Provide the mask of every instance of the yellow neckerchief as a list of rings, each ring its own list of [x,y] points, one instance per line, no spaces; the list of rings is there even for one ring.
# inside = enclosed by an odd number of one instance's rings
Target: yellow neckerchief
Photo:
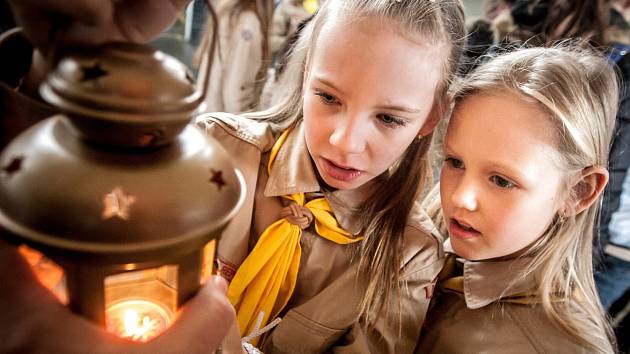
[[[256,245],[238,269],[228,289],[228,297],[236,309],[239,328],[241,337],[259,330],[278,315],[288,302],[295,287],[301,255],[301,248],[299,242],[302,232],[314,219],[317,234],[338,244],[348,244],[360,241],[362,237],[355,238],[340,226],[334,216],[331,208],[325,198],[314,199],[305,204],[304,192],[281,197],[292,202],[290,206],[284,208],[281,213],[282,218],[269,226],[260,237]],[[273,163],[281,147],[289,134],[290,129],[283,132],[272,148],[268,165],[268,170],[270,175]],[[256,345],[259,338],[254,338],[251,343]]]
[[[440,289],[455,292],[464,295],[464,276],[452,276],[456,271],[456,255],[448,252],[443,269],[438,276],[438,281]],[[526,292],[521,292],[513,294],[509,296],[501,297],[497,302],[524,304],[538,304],[543,302],[535,291],[528,291]],[[553,294],[552,297],[552,302],[560,302],[565,300],[561,296]]]
[[[302,6],[303,4],[304,9],[311,15],[315,13],[319,7],[319,1],[317,0],[304,0]]]

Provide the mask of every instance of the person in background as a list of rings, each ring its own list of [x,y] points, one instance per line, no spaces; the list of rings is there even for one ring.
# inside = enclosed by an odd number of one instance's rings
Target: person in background
[[[240,113],[250,111],[257,107],[268,68],[271,62],[271,53],[269,39],[269,29],[273,14],[273,0],[219,0],[217,8],[217,14],[219,22],[219,38],[210,75],[205,111],[217,111],[233,113]],[[212,37],[212,24],[209,23],[197,52],[195,60],[198,66],[207,57]]]
[[[305,9],[301,0],[282,0],[274,12],[272,25],[270,33],[270,46],[274,62],[283,56],[286,43],[298,29],[298,25],[312,14]]]
[[[303,30],[308,22],[312,20],[313,16],[310,16],[298,24],[296,30],[285,42],[283,47],[278,54],[280,57],[274,61],[273,67],[269,68],[267,78],[262,90],[259,106],[261,110],[267,109],[282,101],[286,96],[292,94],[288,91],[290,88],[290,83],[285,82],[285,72],[288,67],[298,65],[290,63],[296,60],[292,54],[295,46]]]

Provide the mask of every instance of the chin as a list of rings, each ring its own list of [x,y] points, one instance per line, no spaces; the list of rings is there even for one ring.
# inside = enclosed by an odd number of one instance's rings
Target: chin
[[[324,177],[323,179],[326,184],[327,185],[337,190],[350,190],[355,189],[359,187],[365,183],[363,183],[355,181],[342,181],[335,179],[330,178],[326,178]]]
[[[454,238],[451,238],[451,245],[455,254],[459,257],[463,258],[467,260],[475,261],[482,260],[487,258],[477,252],[475,252],[468,247],[463,246],[458,243],[457,241],[453,242]]]

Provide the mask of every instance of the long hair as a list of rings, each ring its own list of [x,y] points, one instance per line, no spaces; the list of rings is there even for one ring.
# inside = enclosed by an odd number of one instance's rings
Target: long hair
[[[610,64],[593,50],[576,46],[565,42],[550,48],[526,48],[495,57],[480,66],[462,81],[454,93],[455,104],[475,94],[498,92],[509,92],[542,109],[555,128],[557,146],[561,159],[559,167],[566,177],[563,193],[568,198],[575,198],[575,192],[568,183],[589,166],[607,166],[608,154],[612,138],[618,104],[618,87],[616,74]],[[578,214],[558,212],[544,233],[528,250],[526,255],[534,258],[524,275],[535,274],[538,281],[537,291],[546,314],[562,328],[578,341],[598,353],[614,353],[612,331],[599,302],[593,279],[592,254],[593,228],[600,204],[595,204]]]
[[[257,98],[254,105],[258,105],[258,99],[261,93],[266,76],[267,70],[271,63],[271,53],[269,41],[270,28],[272,20],[274,7],[273,0],[220,0],[217,9],[217,17],[219,21],[228,20],[228,32],[231,33],[235,30],[236,23],[241,13],[245,11],[253,11],[259,21],[262,38],[261,48],[262,52],[261,65],[256,76],[254,96]],[[204,57],[210,49],[212,38],[212,23],[209,21],[206,26],[203,37],[195,54],[194,61],[194,65],[200,67]],[[217,52],[221,54],[221,48],[217,42]]]
[[[607,0],[541,0],[529,1],[519,0],[514,3],[511,13],[516,29],[510,36],[513,40],[539,42],[539,44],[555,42],[567,38],[579,38],[595,47],[603,46],[608,44],[607,31],[608,27],[610,6]]]
[[[281,82],[284,100],[265,111],[247,115],[251,118],[268,121],[276,131],[284,130],[302,117],[303,101],[303,77],[308,68],[309,58],[316,45],[319,34],[327,19],[339,16],[350,18],[372,18],[385,21],[399,27],[403,33],[424,43],[439,44],[444,47],[442,77],[436,89],[434,108],[443,113],[447,104],[447,90],[459,64],[465,35],[463,11],[459,0],[408,0],[402,1],[380,0],[327,0],[315,16],[306,26],[296,44]],[[400,303],[396,301],[405,285],[400,282],[401,253],[404,230],[412,207],[430,174],[427,152],[431,139],[431,134],[411,144],[395,166],[378,178],[382,182],[376,190],[356,212],[362,216],[364,239],[358,247],[359,276],[367,281],[367,289],[361,304],[360,313],[363,323],[369,326],[382,311],[388,313],[398,305],[400,319]]]

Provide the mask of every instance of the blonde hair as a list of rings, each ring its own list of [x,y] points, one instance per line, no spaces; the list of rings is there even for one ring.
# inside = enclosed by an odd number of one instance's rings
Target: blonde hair
[[[261,65],[256,76],[254,95],[256,99],[252,106],[257,105],[266,78],[267,70],[271,63],[271,51],[269,45],[269,33],[273,15],[274,5],[273,0],[220,0],[216,11],[218,19],[227,18],[228,22],[228,31],[231,33],[235,30],[236,22],[241,13],[248,10],[253,11],[259,21],[262,37],[261,47],[262,51]],[[210,49],[212,44],[213,30],[213,24],[210,18],[207,22],[205,31],[194,58],[194,65],[199,67]],[[222,48],[217,48],[218,54]],[[214,44],[219,47],[219,42]],[[219,41],[219,36],[217,36],[217,41]]]
[[[327,19],[344,16],[349,19],[375,19],[385,21],[396,26],[401,34],[428,44],[440,44],[444,51],[443,74],[436,90],[435,104],[442,111],[447,102],[447,90],[459,64],[465,35],[463,10],[459,0],[328,0],[320,8],[316,15],[306,26],[296,44],[281,82],[283,101],[265,111],[247,115],[248,117],[269,122],[276,132],[284,130],[302,118],[303,80],[311,53],[316,44],[319,34]],[[359,275],[367,280],[367,289],[361,304],[360,316],[368,326],[383,310],[389,313],[394,301],[399,298],[401,289],[400,274],[402,239],[408,216],[420,190],[425,186],[430,170],[427,153],[431,139],[429,135],[420,140],[414,140],[396,165],[383,175],[378,177],[382,184],[356,212],[362,216],[364,239],[358,247]],[[398,311],[400,321],[400,302],[398,302]]]
[[[562,158],[558,167],[566,173],[565,191],[568,198],[575,197],[575,191],[571,190],[570,181],[591,166],[607,166],[608,154],[614,127],[619,95],[616,75],[610,64],[592,49],[584,48],[566,42],[549,48],[525,48],[493,58],[480,66],[462,81],[454,91],[455,104],[477,94],[491,94],[495,92],[509,92],[542,109],[555,128],[558,150]],[[593,279],[592,252],[593,231],[599,204],[595,202],[591,207],[576,215],[559,211],[543,235],[528,251],[526,256],[532,256],[533,260],[523,277],[534,273],[539,282],[537,291],[546,314],[579,342],[599,353],[614,353],[612,331],[598,300]]]

